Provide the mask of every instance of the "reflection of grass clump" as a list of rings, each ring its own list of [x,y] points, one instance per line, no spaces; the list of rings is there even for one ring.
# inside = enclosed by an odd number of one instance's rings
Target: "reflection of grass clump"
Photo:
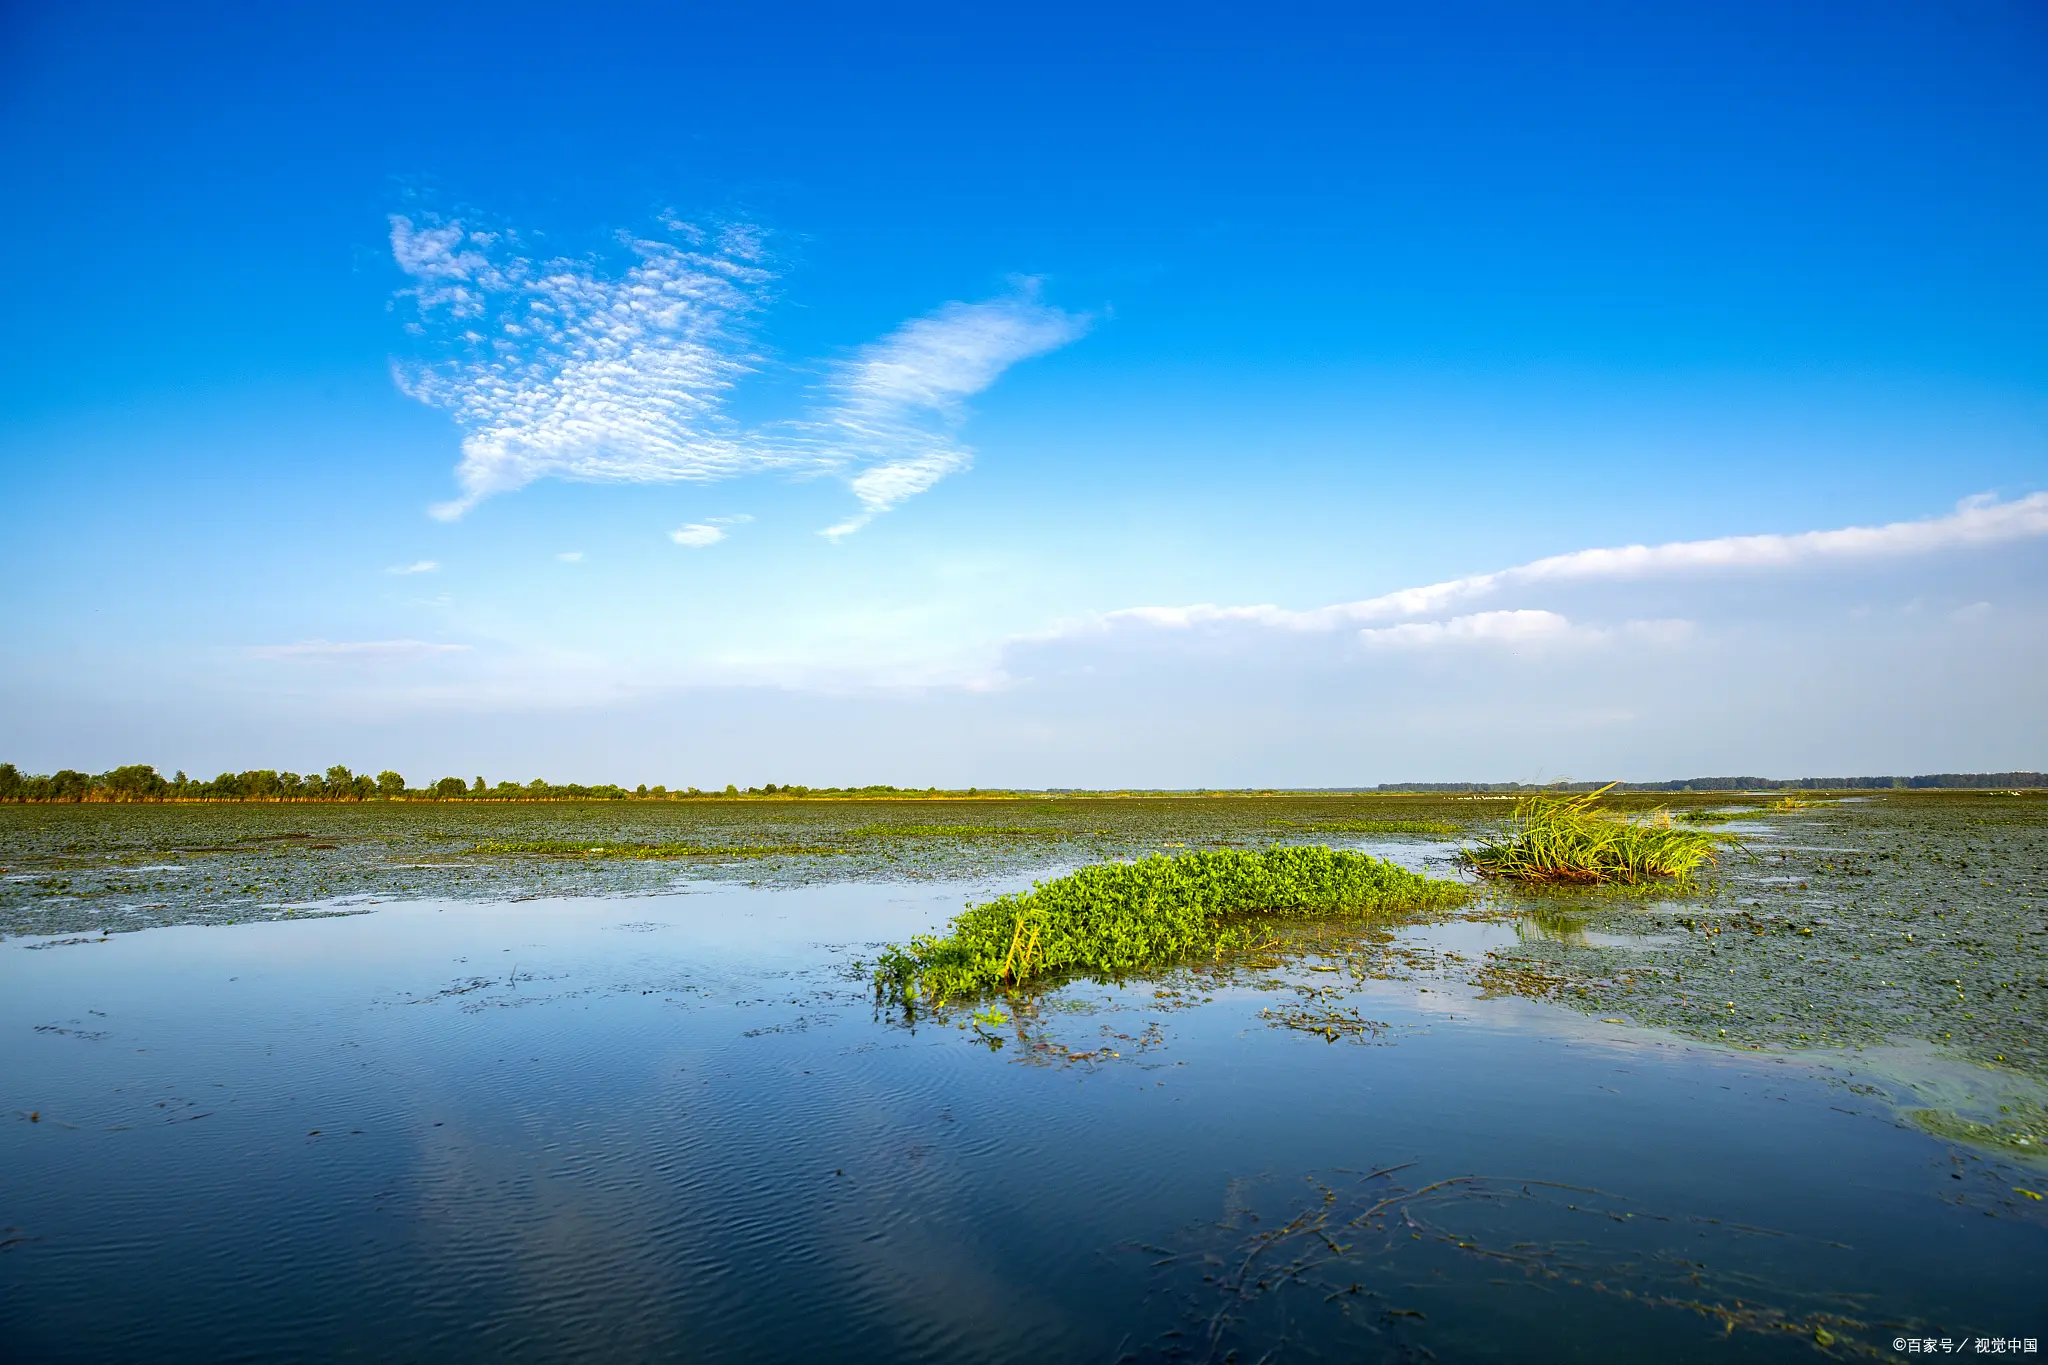
[[[1609,788],[1574,796],[1537,795],[1518,802],[1507,836],[1465,850],[1465,858],[1483,877],[1535,883],[1640,883],[1658,878],[1686,881],[1701,864],[1714,862],[1714,838],[1702,832],[1673,828],[1666,819],[1626,819],[1603,810],[1599,804]]]
[[[528,841],[487,841],[476,845],[470,853],[487,855],[518,855],[578,859],[667,859],[701,857],[760,858],[796,854],[839,853],[842,849],[793,845],[706,845],[691,843],[657,843],[608,841],[597,843],[557,840],[532,840]]]
[[[1450,821],[1422,819],[1353,819],[1306,822],[1274,820],[1275,825],[1319,833],[1442,835],[1456,835],[1462,827]]]
[[[946,936],[922,935],[882,953],[875,977],[878,994],[898,1000],[938,1003],[1073,970],[1116,976],[1196,954],[1247,946],[1259,940],[1261,917],[1332,915],[1370,916],[1453,903],[1465,894],[1457,884],[1426,878],[1365,855],[1312,846],[1196,852],[1093,866],[962,912]]]

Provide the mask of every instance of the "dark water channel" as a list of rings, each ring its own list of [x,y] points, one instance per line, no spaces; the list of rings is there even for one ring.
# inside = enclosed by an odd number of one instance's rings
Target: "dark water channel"
[[[2048,1336],[2048,1227],[2038,1162],[1945,1141],[1900,1120],[1908,1088],[1961,1063],[1906,1048],[1837,1055],[1742,1053],[1476,989],[1428,966],[1434,952],[1480,953],[1513,925],[1456,921],[1397,933],[1403,968],[1354,981],[1314,954],[1238,980],[1067,987],[1032,1019],[911,1028],[878,1016],[854,962],[875,943],[928,927],[989,886],[835,885],[631,897],[391,904],[358,916],[0,943],[0,1341],[15,1360],[251,1359],[1135,1360],[1772,1360],[1905,1356],[1894,1339]],[[1313,998],[1359,1027],[1308,1033],[1277,1007]]]

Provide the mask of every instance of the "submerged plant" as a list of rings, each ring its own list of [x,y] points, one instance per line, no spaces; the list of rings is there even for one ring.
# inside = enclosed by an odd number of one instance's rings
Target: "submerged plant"
[[[963,911],[944,935],[921,935],[881,953],[874,980],[879,998],[936,1005],[1076,970],[1113,977],[1203,953],[1215,954],[1259,942],[1263,923],[1283,916],[1375,916],[1456,903],[1466,891],[1454,882],[1430,879],[1366,855],[1310,846],[1193,852],[1097,865]]]
[[[1665,811],[1629,819],[1600,806],[1611,786],[1575,796],[1535,795],[1518,803],[1506,836],[1463,850],[1464,860],[1484,877],[1532,883],[1637,884],[1659,879],[1687,882],[1698,867],[1715,861],[1715,837],[1699,831],[1673,828]]]

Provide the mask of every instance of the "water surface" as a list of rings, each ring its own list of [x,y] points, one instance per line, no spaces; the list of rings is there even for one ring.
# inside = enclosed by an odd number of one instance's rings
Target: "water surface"
[[[759,887],[702,883],[664,894],[388,903],[365,915],[1,942],[0,1329],[17,1359],[632,1358],[905,1360],[1348,1359],[1762,1360],[1891,1354],[1894,1336],[2048,1336],[2048,1242],[2043,1169],[2021,1153],[1943,1138],[1903,1118],[1931,1087],[1983,1093],[1982,1068],[1921,1045],[1792,1053],[1743,1051],[1477,987],[1471,964],[1554,940],[1495,913],[1346,939],[1319,936],[1272,960],[1115,986],[1076,982],[997,1022],[909,1025],[877,1013],[858,961],[979,896],[1029,880],[1007,872],[974,880]]]

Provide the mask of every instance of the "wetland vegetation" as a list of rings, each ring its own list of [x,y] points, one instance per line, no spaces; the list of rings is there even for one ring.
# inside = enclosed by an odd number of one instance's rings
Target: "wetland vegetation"
[[[1461,876],[1458,839],[1391,832],[1415,824],[1461,828],[1468,848],[1508,839],[1523,792],[1200,796],[990,796],[971,799],[783,797],[701,802],[0,805],[0,934],[54,941],[175,923],[218,924],[347,912],[392,899],[511,901],[541,896],[643,895],[721,881],[786,887],[828,881],[1020,881],[1174,852],[1321,845],[1371,853],[1435,877]],[[1480,880],[1458,915],[1519,926],[1515,941],[1457,969],[1478,986],[1742,1049],[1828,1049],[1912,1040],[2048,1079],[2048,794],[1922,790],[1865,793],[1764,811],[1742,826],[1748,854],[1701,867],[1683,891],[1664,879],[1610,891]],[[1634,793],[1615,789],[1601,804],[1627,818],[1667,806],[1676,819],[1733,805],[1728,792]],[[1325,833],[1341,825],[1389,832]]]
[[[1333,917],[1361,921],[1445,906],[1464,900],[1466,889],[1457,882],[1428,878],[1366,855],[1311,846],[1189,852],[1085,867],[1017,894],[1001,896],[962,912],[944,935],[925,935],[885,950],[874,974],[878,997],[904,1006],[935,1005],[1074,972],[1118,980],[1141,970],[1249,947],[1269,937],[1273,921]]]
[[[1625,816],[1602,805],[1611,788],[1605,788],[1573,796],[1536,795],[1518,801],[1505,833],[1465,850],[1466,861],[1484,878],[1535,884],[1638,885],[1658,879],[1687,884],[1702,865],[1716,862],[1713,836],[1672,826],[1668,809]]]
[[[71,1245],[172,1246],[190,1221],[188,1144],[210,1140],[229,1181],[251,1150],[302,1163],[247,1208],[246,1245],[356,1211],[384,1220],[391,1189],[445,1209],[445,1184],[408,1185],[415,1151],[514,1154],[479,1170],[470,1203],[524,1227],[532,1191],[566,1189],[599,1208],[573,1278],[541,1317],[675,1300],[632,1279],[631,1257],[726,1265],[781,1304],[815,1285],[815,1229],[787,1218],[791,1202],[819,1211],[830,1239],[901,1266],[935,1225],[972,1230],[932,1254],[968,1265],[994,1229],[1047,1235],[990,1254],[1043,1280],[1078,1245],[1124,1248],[1060,1291],[1070,1300],[1126,1264],[1101,1312],[1147,1361],[1353,1342],[1359,1359],[1396,1338],[1456,1359],[1559,1320],[1640,1323],[1630,1359],[1697,1319],[1713,1334],[1866,1358],[1904,1320],[1940,1330],[1978,1280],[2011,1301],[2040,1229],[2048,1123],[2048,797],[1990,792],[1628,793],[1561,798],[1595,821],[1705,839],[1739,805],[1744,855],[1610,885],[1480,877],[1470,854],[1528,831],[1530,792],[776,797],[708,801],[85,803],[0,806],[0,930],[16,941],[17,1147],[31,1207],[11,1266],[46,1304],[77,1288],[83,1325],[122,1298],[58,1258]],[[355,1235],[327,1240],[321,1292],[352,1267],[387,1267],[394,1303],[448,1263],[362,1255]],[[252,933],[125,935],[126,929],[336,917]],[[240,1324],[257,1293],[205,1284],[188,1292]],[[409,1078],[435,1066],[443,1084],[363,1091],[363,1076]],[[147,1239],[133,1231],[144,1192],[169,1190]],[[754,1263],[736,1225],[785,1229]],[[1140,1326],[1121,1317],[1140,1298],[1162,1310]],[[697,1218],[704,1241],[662,1242]],[[1878,1208],[1862,1190],[1907,1188]],[[180,1008],[193,1033],[163,1036]]]

